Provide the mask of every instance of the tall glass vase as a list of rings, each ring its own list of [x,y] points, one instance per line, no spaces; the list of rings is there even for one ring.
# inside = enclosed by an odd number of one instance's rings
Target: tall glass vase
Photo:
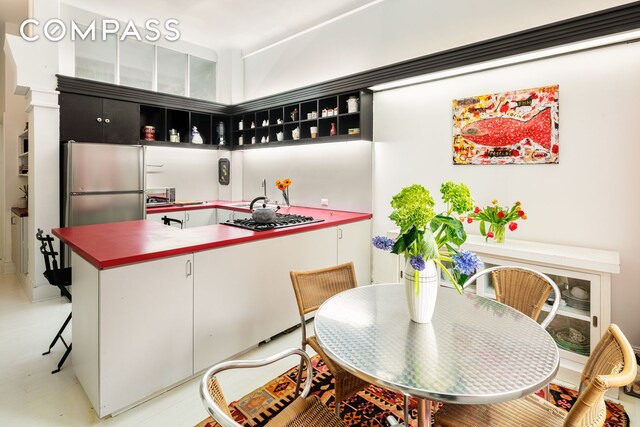
[[[427,260],[425,270],[419,271],[414,270],[409,261],[407,260],[404,271],[405,293],[407,301],[409,313],[411,320],[417,323],[430,323],[435,309],[438,289],[439,285],[436,265],[433,260]]]

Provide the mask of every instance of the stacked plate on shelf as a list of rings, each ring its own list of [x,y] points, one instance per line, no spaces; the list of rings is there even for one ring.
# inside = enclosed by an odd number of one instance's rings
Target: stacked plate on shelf
[[[589,356],[590,352],[590,345],[589,338],[573,328],[566,328],[559,331],[555,334],[554,339],[560,348],[585,356]]]
[[[578,309],[583,310],[590,311],[590,300],[588,292],[581,287],[575,287],[570,290],[563,290],[562,294],[566,301],[568,306]]]

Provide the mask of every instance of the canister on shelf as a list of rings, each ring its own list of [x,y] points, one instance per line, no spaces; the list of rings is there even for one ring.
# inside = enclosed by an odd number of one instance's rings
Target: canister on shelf
[[[144,140],[147,141],[154,141],[155,139],[155,128],[154,126],[146,125],[148,126],[144,126]]]
[[[169,132],[169,140],[170,142],[179,143],[180,141],[180,136],[178,132],[174,129],[170,129]]]

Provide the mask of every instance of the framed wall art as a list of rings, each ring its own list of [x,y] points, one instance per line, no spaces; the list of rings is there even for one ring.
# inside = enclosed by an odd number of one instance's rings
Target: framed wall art
[[[559,124],[558,120],[559,112],[558,100],[559,96],[559,85],[554,85],[453,100],[453,163],[457,165],[471,164],[475,165],[494,164],[531,164],[558,163],[559,147]]]

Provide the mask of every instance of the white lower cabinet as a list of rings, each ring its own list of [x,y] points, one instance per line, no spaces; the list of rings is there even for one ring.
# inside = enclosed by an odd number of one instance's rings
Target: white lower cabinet
[[[291,270],[306,270],[323,268],[354,260],[360,285],[368,283],[370,266],[369,221],[362,222],[275,237],[178,256],[101,270],[94,267],[77,254],[72,254],[74,290],[73,313],[73,369],[100,418],[120,412],[173,386],[212,365],[246,350],[299,323],[299,314],[289,274]]]
[[[220,361],[235,355],[299,323],[299,314],[289,274],[293,270],[316,269],[336,265],[338,259],[335,226],[323,229],[195,253],[196,272],[194,287],[194,371],[198,372]]]
[[[27,237],[28,217],[22,217],[12,214],[11,219],[12,254],[12,259],[15,265],[16,272],[23,275],[28,273],[28,244]]]
[[[371,284],[371,220],[362,221],[345,224],[336,227],[338,248],[338,264],[353,262],[356,272],[357,282],[359,286]]]
[[[557,378],[578,385],[581,372],[590,354],[611,322],[611,275],[619,272],[619,256],[617,252],[517,240],[509,240],[501,244],[486,242],[482,237],[473,235],[468,237],[464,247],[477,253],[488,268],[497,265],[518,266],[534,269],[547,275],[556,282],[562,294],[560,307],[547,330],[558,345],[561,358],[560,369]],[[490,276],[485,277],[468,290],[489,298],[495,298],[495,289]],[[551,302],[544,305],[538,321],[542,321],[550,311]]]
[[[191,228],[209,225],[217,224],[217,218],[216,213],[217,209],[197,209],[189,210],[185,211],[185,220],[186,228]]]
[[[74,280],[74,290],[73,367],[100,417],[117,412],[139,401],[164,390],[193,375],[193,254],[184,255],[104,270],[97,270],[75,254],[73,258]]]
[[[252,214],[248,212],[244,212],[227,209],[217,208],[217,223],[223,223],[228,221],[232,221],[236,219],[248,219],[252,217]]]
[[[216,224],[217,222],[215,207],[210,209],[197,209],[178,211],[163,213],[147,214],[146,219],[163,223],[162,218],[165,216],[182,221],[183,223],[183,228],[190,228]]]

